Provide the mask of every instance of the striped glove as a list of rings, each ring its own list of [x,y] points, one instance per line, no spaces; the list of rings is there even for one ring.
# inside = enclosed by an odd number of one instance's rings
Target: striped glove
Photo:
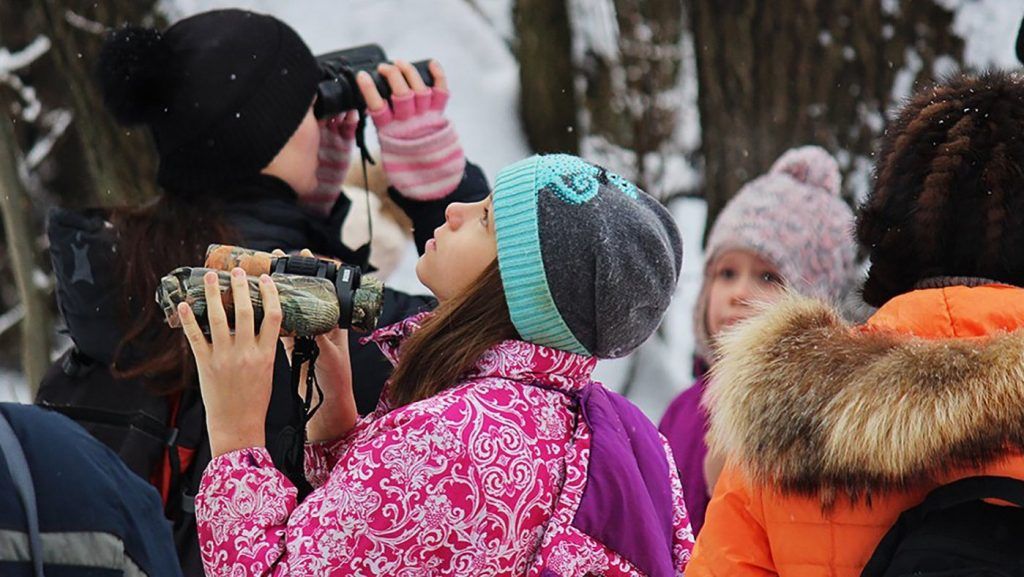
[[[351,111],[344,115],[339,115],[328,120],[320,129],[320,146],[318,151],[317,186],[315,190],[301,199],[302,204],[321,214],[328,215],[340,194],[349,167],[352,147],[358,122],[358,115]]]
[[[389,181],[404,197],[420,201],[438,200],[453,192],[462,179],[466,162],[457,132],[442,114],[450,94],[445,90],[428,88],[424,93],[410,93],[402,97],[391,97],[392,107],[384,106],[370,113],[377,129],[383,165]]]

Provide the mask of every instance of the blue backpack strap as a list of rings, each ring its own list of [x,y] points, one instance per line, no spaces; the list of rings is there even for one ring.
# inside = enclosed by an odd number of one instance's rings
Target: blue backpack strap
[[[4,413],[0,410],[0,452],[2,452],[19,497],[23,505],[27,521],[29,544],[34,576],[39,577],[44,577],[42,540],[40,532],[37,505],[33,479],[21,444]]]

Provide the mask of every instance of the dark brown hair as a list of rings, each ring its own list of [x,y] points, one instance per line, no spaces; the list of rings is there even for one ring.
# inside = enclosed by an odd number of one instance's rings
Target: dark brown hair
[[[157,394],[171,394],[193,386],[196,381],[195,363],[182,332],[167,326],[161,309],[154,300],[155,291],[161,277],[180,266],[197,266],[203,263],[207,246],[212,242],[235,244],[238,236],[224,221],[219,203],[215,200],[200,202],[170,194],[165,194],[152,204],[139,208],[117,210],[112,213],[111,220],[117,232],[117,269],[122,280],[121,296],[124,337],[115,350],[112,372],[117,378],[143,378],[148,389]]]
[[[882,139],[876,166],[873,190],[861,208],[856,237],[870,255],[872,265],[862,293],[866,302],[878,307],[893,297],[912,290],[918,282],[933,277],[979,277],[1024,287],[1024,89],[1024,80],[1016,74],[989,72],[979,76],[963,75],[944,81],[933,88],[919,91],[904,105]]]
[[[512,323],[503,290],[499,268],[495,260],[466,292],[442,303],[420,328],[403,343],[400,360],[393,373],[390,383],[390,401],[393,408],[428,398],[455,385],[489,348],[505,340],[520,338]]]

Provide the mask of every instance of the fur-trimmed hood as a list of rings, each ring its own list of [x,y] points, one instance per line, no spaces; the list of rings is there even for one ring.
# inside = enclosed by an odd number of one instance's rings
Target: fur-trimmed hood
[[[986,338],[954,339],[927,339],[891,331],[865,330],[845,324],[837,313],[822,303],[790,295],[753,318],[718,338],[719,357],[706,401],[711,412],[710,444],[736,460],[755,484],[776,487],[787,493],[819,496],[828,504],[843,492],[855,497],[902,488],[949,469],[986,464],[1014,449],[1024,450],[1024,330],[997,332]]]

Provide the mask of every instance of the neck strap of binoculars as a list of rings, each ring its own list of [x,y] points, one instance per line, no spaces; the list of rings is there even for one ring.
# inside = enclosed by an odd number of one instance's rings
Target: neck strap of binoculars
[[[301,376],[301,371],[303,363],[308,366],[306,377],[306,388],[303,403],[304,418],[303,427],[312,418],[323,402],[323,393],[315,375],[315,362],[319,355],[319,350],[316,341],[313,337],[296,337],[292,357],[293,380],[297,381]],[[315,406],[313,404],[313,396],[317,397]]]

